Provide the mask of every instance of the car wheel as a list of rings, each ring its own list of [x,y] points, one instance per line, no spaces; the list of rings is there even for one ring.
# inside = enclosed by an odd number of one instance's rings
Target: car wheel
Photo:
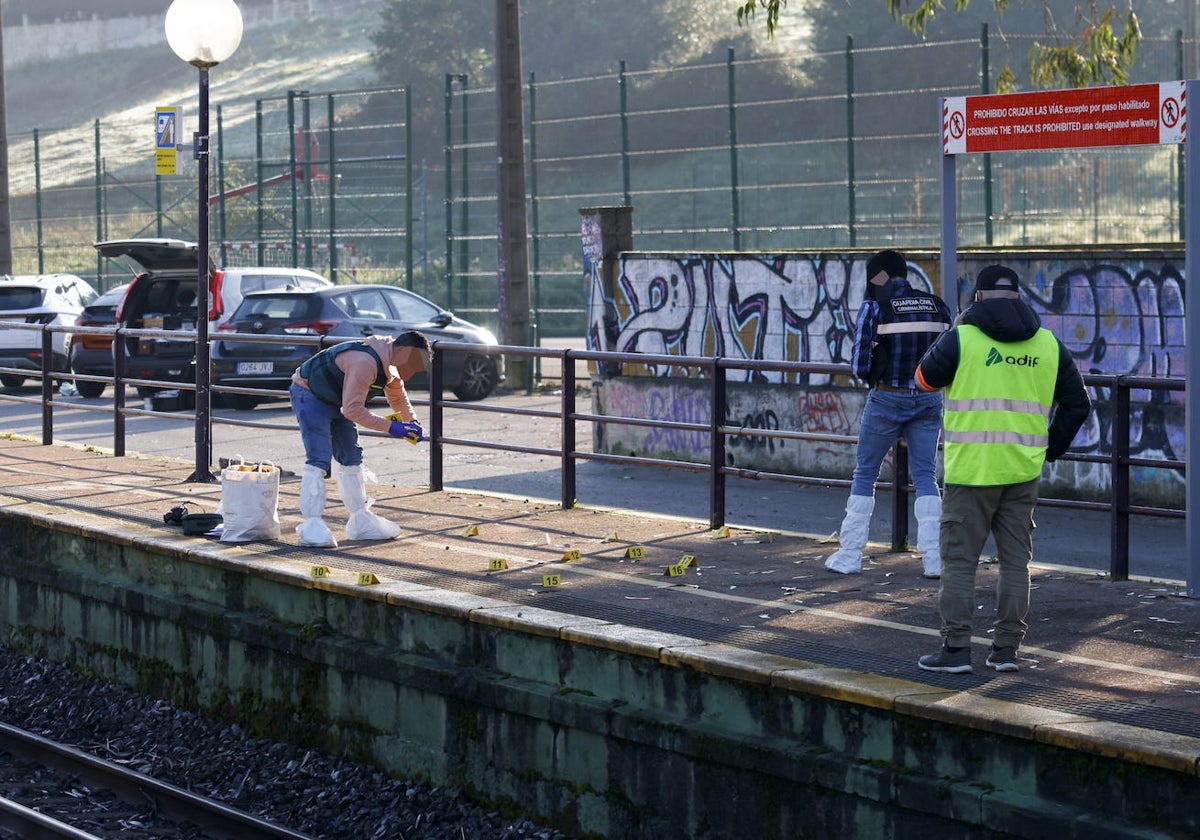
[[[25,377],[9,374],[2,374],[0,377],[0,385],[6,388],[11,388],[13,389],[21,387],[25,380]]]
[[[496,363],[486,356],[474,355],[468,355],[464,362],[462,374],[459,384],[453,389],[454,396],[463,401],[475,401],[484,399],[491,393],[497,383]]]
[[[102,382],[82,381],[76,381],[75,385],[80,396],[87,398],[99,398],[105,390],[106,384]]]
[[[244,394],[223,394],[222,399],[225,405],[233,410],[246,411],[252,410],[263,402],[263,398],[257,396]]]

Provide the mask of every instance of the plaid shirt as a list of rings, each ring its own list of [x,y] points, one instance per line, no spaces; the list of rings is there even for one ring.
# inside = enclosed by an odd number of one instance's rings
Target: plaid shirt
[[[921,358],[942,332],[951,327],[950,312],[943,300],[935,295],[914,290],[906,279],[892,278],[882,288],[883,304],[869,297],[862,304],[858,313],[852,355],[852,364],[855,376],[873,386],[880,383],[901,388],[916,388],[914,373]]]

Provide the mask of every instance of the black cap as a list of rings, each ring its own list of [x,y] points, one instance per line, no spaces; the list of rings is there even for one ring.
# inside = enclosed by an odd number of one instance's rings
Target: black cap
[[[907,261],[903,254],[894,250],[883,250],[871,257],[867,264],[866,276],[868,281],[875,277],[880,271],[886,271],[888,279],[897,277],[906,278],[908,271]]]
[[[1015,271],[1006,266],[995,264],[984,267],[978,274],[975,286],[975,292],[1002,291],[1020,293],[1019,278]]]

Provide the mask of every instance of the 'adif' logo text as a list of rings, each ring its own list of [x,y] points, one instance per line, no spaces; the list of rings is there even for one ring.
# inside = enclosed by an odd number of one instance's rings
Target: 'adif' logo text
[[[1019,357],[1010,355],[1006,356],[1002,355],[995,347],[992,347],[989,352],[984,366],[990,366],[1002,363],[1033,368],[1038,365],[1039,359],[1026,354]]]

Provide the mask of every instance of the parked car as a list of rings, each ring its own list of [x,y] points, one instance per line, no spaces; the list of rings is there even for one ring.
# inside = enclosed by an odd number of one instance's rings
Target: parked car
[[[73,333],[70,337],[68,353],[70,370],[77,374],[113,377],[112,337],[105,335]],[[122,284],[102,293],[83,309],[74,322],[76,326],[97,327],[109,327],[116,324],[117,310],[130,284]],[[106,386],[104,382],[76,381],[76,388],[82,397],[95,398],[101,396]]]
[[[85,306],[96,297],[96,290],[80,277],[70,274],[0,276],[0,367],[26,370],[37,376],[42,370],[43,351],[42,335],[39,331],[18,329],[3,329],[3,322],[65,326],[72,325]],[[69,369],[67,348],[69,337],[66,332],[53,332],[51,336],[52,357],[50,370],[64,372]],[[28,377],[15,373],[2,373],[0,377],[0,385],[9,388],[20,387]]]
[[[498,341],[490,331],[466,321],[415,293],[389,285],[353,285],[306,291],[274,291],[246,295],[234,315],[218,327],[218,336],[232,332],[260,335],[327,336],[327,345],[374,335],[394,335],[407,330],[419,330],[430,339],[480,345],[479,353],[448,352],[445,357],[444,384],[459,400],[470,401],[485,399],[505,377],[502,357],[494,351]],[[213,381],[218,385],[286,391],[295,369],[318,349],[312,344],[243,342],[221,339],[213,344]],[[246,410],[264,401],[259,395],[225,395],[226,403]],[[428,388],[428,377],[423,373],[408,383],[416,388]]]
[[[128,328],[195,331],[197,324],[197,244],[174,239],[129,239],[98,242],[94,246],[101,255],[110,259],[124,258],[132,262],[136,274],[117,313],[117,323]],[[332,286],[331,282],[320,275],[301,268],[254,267],[224,267],[210,273],[208,325],[211,337],[222,317],[234,311],[246,292],[273,289],[312,289]],[[126,373],[132,378],[194,383],[194,339],[189,336],[181,339],[128,337],[123,342],[127,356]]]

